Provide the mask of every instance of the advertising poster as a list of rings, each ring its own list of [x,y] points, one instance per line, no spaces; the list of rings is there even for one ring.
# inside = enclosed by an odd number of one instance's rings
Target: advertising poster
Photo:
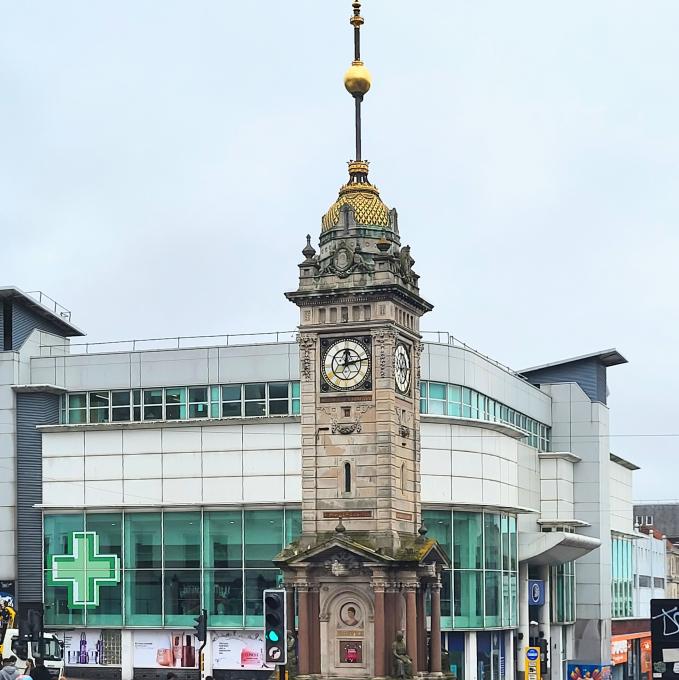
[[[0,601],[4,602],[5,605],[15,608],[15,585],[14,581],[0,581]]]
[[[135,668],[197,668],[199,663],[198,652],[200,645],[193,631],[168,631],[135,631],[133,635],[133,663]]]
[[[60,636],[64,643],[64,661],[66,666],[76,666],[80,665],[95,666],[102,666],[121,665],[121,632],[117,630],[111,630],[107,631],[94,629],[77,630],[64,631]]]
[[[224,631],[214,633],[212,643],[212,669],[244,670],[272,670],[274,666],[268,666],[264,663],[265,653],[265,644],[263,631]]]
[[[675,679],[679,677],[679,599],[651,599],[651,625],[653,676],[655,678]]]
[[[573,661],[569,661],[567,667],[567,672],[568,680],[610,680],[611,676],[611,666],[598,664],[585,663],[581,663]]]

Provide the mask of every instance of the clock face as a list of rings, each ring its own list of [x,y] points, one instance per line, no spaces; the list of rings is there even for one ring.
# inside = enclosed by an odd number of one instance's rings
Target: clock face
[[[371,362],[369,340],[361,338],[347,338],[338,340],[334,339],[327,341],[327,347],[323,355],[322,375],[325,383],[322,387],[326,390],[330,388],[337,390],[369,389],[371,385],[369,380]]]
[[[411,369],[410,354],[408,348],[402,344],[397,344],[394,355],[394,375],[396,388],[402,393],[406,394],[409,391],[411,378]]]

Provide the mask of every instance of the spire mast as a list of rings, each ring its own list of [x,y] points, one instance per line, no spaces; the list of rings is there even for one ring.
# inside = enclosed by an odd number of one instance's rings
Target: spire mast
[[[367,169],[366,164],[362,162],[361,107],[364,96],[371,87],[371,76],[361,59],[360,50],[360,29],[364,22],[363,18],[360,13],[361,4],[358,0],[352,3],[353,13],[350,22],[354,29],[354,59],[351,66],[344,76],[345,89],[353,96],[355,103],[355,150],[356,156],[352,165],[350,164],[350,174],[353,181],[367,182]],[[359,172],[355,171],[358,168],[366,170]]]
[[[352,2],[353,10],[353,15],[350,21],[354,28],[354,63],[361,63],[360,52],[360,28],[364,21],[360,14],[360,2]],[[355,123],[356,161],[362,160],[361,137],[361,106],[363,98],[363,93],[359,93],[353,94],[355,102]]]

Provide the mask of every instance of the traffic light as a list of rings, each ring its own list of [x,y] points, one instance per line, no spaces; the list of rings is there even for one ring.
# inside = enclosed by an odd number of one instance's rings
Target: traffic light
[[[549,645],[547,639],[541,638],[539,642],[541,661],[543,668],[549,666],[549,660],[548,656],[549,652]]]
[[[265,590],[263,595],[264,601],[263,607],[264,619],[265,651],[265,663],[283,666],[286,662],[287,641],[286,620],[286,598],[284,590],[273,589]]]
[[[207,638],[207,611],[204,609],[202,609],[200,614],[195,620],[194,630],[196,631],[196,636],[200,642],[205,642]]]

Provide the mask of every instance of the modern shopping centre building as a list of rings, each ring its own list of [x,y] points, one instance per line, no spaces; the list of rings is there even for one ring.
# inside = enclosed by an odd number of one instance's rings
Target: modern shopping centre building
[[[302,676],[372,677],[390,674],[392,636],[403,629],[414,672],[450,672],[460,680],[507,680],[523,674],[524,649],[531,644],[542,648],[545,674],[562,679],[565,660],[610,661],[612,538],[629,541],[632,530],[628,488],[609,449],[607,369],[626,361],[615,349],[514,372],[445,334],[420,335],[420,317],[432,308],[421,295],[409,248],[401,243],[397,213],[387,208],[369,177],[359,146],[346,183],[323,218],[318,252],[308,239],[299,268],[299,287],[286,297],[300,308],[300,332],[262,338],[180,339],[173,348],[141,342],[88,347],[67,311],[14,287],[0,288],[0,455],[4,474],[0,499],[0,582],[22,611],[42,603],[46,628],[63,633],[68,677],[162,678],[169,669],[188,679],[198,677],[194,619],[204,607],[210,616],[205,669],[217,678],[237,678],[262,667],[262,591],[283,584],[288,592],[290,628],[297,628],[297,670]],[[357,57],[345,81],[356,102],[357,122],[368,76]],[[357,35],[362,21],[355,3],[352,24]],[[623,496],[622,511],[611,502]]]
[[[46,627],[65,630],[67,665],[85,665],[78,674],[131,678],[136,669],[158,669],[167,664],[178,636],[183,644],[201,607],[208,609],[211,639],[206,658],[215,675],[241,666],[241,656],[223,652],[225,648],[261,647],[262,590],[281,583],[272,558],[301,533],[303,503],[307,493],[302,456],[300,350],[293,336],[255,344],[221,344],[192,348],[97,351],[67,342],[81,331],[15,288],[2,289],[5,346],[0,356],[1,454],[3,465],[1,581],[15,582],[18,603],[44,601]],[[563,659],[606,659],[610,649],[611,587],[611,534],[616,518],[610,507],[613,462],[609,456],[606,369],[624,360],[613,350],[516,373],[443,335],[422,345],[418,408],[421,420],[420,479],[402,480],[421,494],[422,522],[450,558],[441,576],[441,625],[444,645],[458,679],[512,679],[516,653],[535,635],[548,641],[552,677],[560,678]],[[355,420],[340,416],[312,442],[336,456],[336,475],[310,480],[334,500],[352,500],[344,463],[357,466],[349,475],[377,473],[372,465],[365,472],[359,455],[344,462],[340,426]],[[55,580],[53,571],[87,534],[96,535],[96,555],[115,556],[118,567],[95,586],[85,572],[102,567],[68,563]],[[530,605],[529,579],[544,582],[543,606]],[[82,640],[93,653],[80,657]]]

